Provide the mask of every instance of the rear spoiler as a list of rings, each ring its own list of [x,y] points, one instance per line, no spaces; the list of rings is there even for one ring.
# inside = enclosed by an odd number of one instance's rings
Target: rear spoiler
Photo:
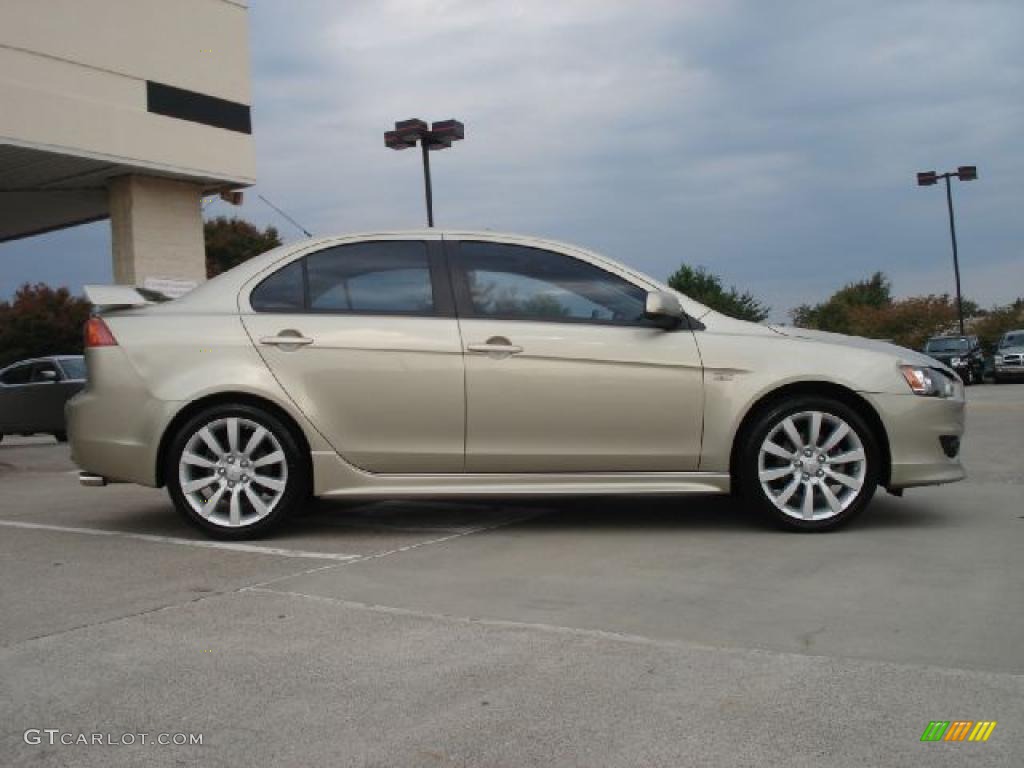
[[[158,292],[124,285],[84,285],[83,290],[88,301],[100,309],[133,307],[153,304],[167,301],[168,297]]]

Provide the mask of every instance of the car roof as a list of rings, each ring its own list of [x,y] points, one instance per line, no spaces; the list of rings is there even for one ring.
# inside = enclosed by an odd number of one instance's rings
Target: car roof
[[[388,239],[461,240],[477,238],[530,247],[545,248],[566,253],[632,279],[653,289],[670,290],[665,284],[633,267],[585,247],[544,237],[486,230],[433,228],[405,230],[382,230],[317,237],[287,243],[254,257],[207,281],[175,301],[116,311],[128,315],[140,313],[221,312],[237,308],[237,298],[240,291],[250,280],[301,253],[312,252],[328,246],[378,239]],[[708,313],[710,309],[694,299],[684,296],[683,307],[696,320]]]

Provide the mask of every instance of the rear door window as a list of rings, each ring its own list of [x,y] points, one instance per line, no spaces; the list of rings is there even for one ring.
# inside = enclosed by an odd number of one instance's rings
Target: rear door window
[[[434,300],[428,253],[425,243],[416,241],[377,241],[338,246],[307,256],[309,308],[314,311],[336,313],[375,313],[421,315],[434,315]]]

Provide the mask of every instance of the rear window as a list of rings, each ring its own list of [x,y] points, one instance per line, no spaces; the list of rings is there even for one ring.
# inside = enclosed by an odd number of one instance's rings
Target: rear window
[[[276,272],[261,282],[251,293],[250,302],[254,310],[262,312],[295,312],[302,311],[304,307],[304,278],[302,260],[292,263]]]
[[[86,377],[86,366],[83,358],[62,358],[59,362],[61,367],[65,373],[67,379],[79,379],[84,380]]]

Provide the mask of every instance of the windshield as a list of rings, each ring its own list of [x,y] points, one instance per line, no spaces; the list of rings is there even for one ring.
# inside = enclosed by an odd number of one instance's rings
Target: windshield
[[[966,339],[958,338],[940,338],[929,340],[926,345],[925,351],[929,353],[946,353],[966,351],[968,347]]]
[[[80,357],[70,357],[68,358],[62,358],[59,360],[61,368],[63,369],[67,378],[72,379],[86,379],[86,368],[84,358]]]
[[[1021,346],[1024,346],[1024,332],[1006,333],[999,343],[999,349]]]

